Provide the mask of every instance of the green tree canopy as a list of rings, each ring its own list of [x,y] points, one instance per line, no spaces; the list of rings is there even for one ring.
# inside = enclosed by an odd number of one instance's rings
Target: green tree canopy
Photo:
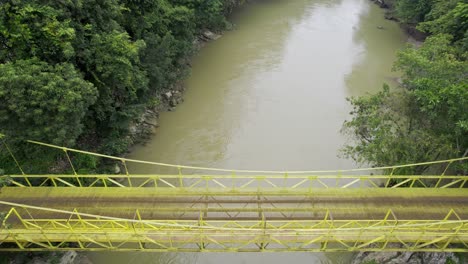
[[[430,130],[425,122],[423,116],[413,114],[414,108],[411,104],[411,97],[406,91],[390,92],[389,86],[384,86],[384,90],[374,95],[349,99],[353,107],[352,114],[352,119],[345,122],[343,128],[343,132],[351,137],[352,143],[344,147],[342,151],[345,156],[353,159],[359,163],[368,163],[374,166],[385,166],[399,164],[406,164],[436,160],[445,157],[451,157],[454,153],[453,146],[448,138],[437,134]],[[423,172],[424,166],[415,168],[409,168],[405,171],[399,171],[398,173],[418,174]]]
[[[454,41],[460,43],[464,52],[468,51],[468,4],[466,1],[454,0],[438,0],[435,4],[431,12],[427,15],[426,22],[420,24],[418,28],[426,32],[433,34],[450,34],[453,38]]]
[[[395,65],[397,69],[403,72],[403,84],[409,91],[409,95],[412,99],[411,103],[417,114],[421,114],[433,132],[447,137],[451,137],[454,145],[464,146],[468,147],[467,135],[468,111],[468,85],[467,81],[468,71],[468,62],[457,57],[457,51],[451,44],[451,36],[442,34],[428,38],[424,44],[418,49],[410,47],[399,53],[397,61]]]
[[[429,38],[420,48],[409,47],[399,53],[395,68],[403,73],[402,80],[402,89],[391,93],[387,85],[379,94],[349,99],[353,107],[351,120],[346,121],[343,128],[343,132],[351,136],[353,143],[345,147],[343,151],[345,156],[350,157],[359,162],[367,162],[373,165],[382,166],[393,164],[411,163],[458,157],[466,155],[468,148],[468,84],[466,78],[468,74],[468,63],[458,56],[458,50],[451,45],[451,35],[437,35]],[[407,173],[422,173],[422,171],[411,171]]]
[[[50,6],[45,5],[41,5],[34,1],[8,1],[0,5],[0,44],[2,47],[0,50],[0,62],[13,61],[17,59],[27,59],[33,57],[37,57],[44,61],[53,62],[62,62],[71,58],[74,54],[74,50],[72,46],[72,42],[75,37],[75,31],[70,25],[70,20],[59,19],[63,12]]]
[[[426,16],[431,10],[434,0],[396,0],[396,11],[397,15],[401,21],[405,23],[416,24],[422,21],[424,21]]]
[[[12,63],[0,64],[0,101],[5,103],[0,104],[0,125],[2,132],[9,136],[21,139],[29,139],[40,140],[60,145],[72,146],[84,127],[82,123],[88,109],[96,100],[97,91],[92,84],[83,80],[81,74],[74,69],[73,65],[67,63],[59,64],[52,66],[35,58],[29,60],[18,60]]]
[[[115,154],[125,151],[130,143],[129,126],[139,118],[149,100],[186,76],[188,72],[188,58],[193,52],[193,43],[198,33],[206,29],[221,30],[227,25],[223,13],[234,4],[231,0],[13,0],[0,4],[0,60],[3,75],[0,82],[2,119],[8,126],[0,128],[10,136],[17,135],[22,138],[30,138],[69,145],[81,137],[81,142],[99,142],[98,151]],[[41,104],[35,99],[27,102],[27,97],[32,95],[47,103]],[[62,101],[53,99],[66,95],[71,96]],[[71,131],[72,125],[77,130]]]

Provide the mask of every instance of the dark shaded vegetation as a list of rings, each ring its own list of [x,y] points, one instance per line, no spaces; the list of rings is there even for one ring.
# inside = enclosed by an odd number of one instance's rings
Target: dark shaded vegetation
[[[133,142],[129,136],[129,125],[140,116],[148,104],[155,103],[152,98],[186,76],[188,72],[188,59],[193,52],[193,41],[200,32],[207,29],[221,31],[229,25],[224,15],[242,1],[238,0],[13,0],[5,0],[0,7],[0,133],[6,134],[9,145],[20,160],[34,165],[27,172],[43,171],[62,159],[53,152],[22,143],[27,139],[41,141],[63,146],[90,149],[109,154],[122,154]],[[0,149],[0,162],[7,172],[15,167],[8,155]],[[86,167],[93,166],[94,161],[79,160]]]

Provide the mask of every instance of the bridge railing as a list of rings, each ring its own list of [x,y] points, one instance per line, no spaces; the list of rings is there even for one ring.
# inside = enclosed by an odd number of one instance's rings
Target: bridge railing
[[[313,188],[368,188],[372,187],[389,188],[463,188],[467,186],[468,176],[408,175],[294,175],[287,174],[281,175],[263,175],[259,176],[245,175],[125,175],[101,175],[15,175],[1,176],[9,181],[11,186],[24,187],[115,187],[126,188],[130,187],[145,188],[174,188],[197,189],[208,189],[217,188],[221,190],[260,189],[264,190],[271,189],[307,190]]]
[[[451,176],[446,174],[452,164],[467,161],[468,157],[446,160],[400,165],[382,167],[341,170],[289,171],[236,170],[178,165],[156,162],[137,160],[111,156],[33,141],[27,141],[33,144],[62,151],[69,168],[72,173],[68,175],[59,174],[39,175],[33,175],[27,174],[8,147],[3,141],[5,148],[10,153],[21,174],[15,175],[2,176],[3,180],[8,180],[12,186],[25,187],[45,186],[64,187],[149,187],[158,188],[162,187],[194,189],[207,188],[217,188],[221,190],[232,189],[246,189],[259,188],[263,189],[274,188],[282,188],[300,190],[315,188],[363,188],[372,187],[395,188],[465,188],[468,176]],[[71,154],[88,155],[99,158],[110,160],[121,168],[122,174],[81,175],[74,162]],[[130,164],[146,165],[168,169],[172,174],[139,175],[131,173],[129,169]],[[440,173],[434,175],[396,175],[400,172],[417,168],[426,168],[431,166],[437,167]]]

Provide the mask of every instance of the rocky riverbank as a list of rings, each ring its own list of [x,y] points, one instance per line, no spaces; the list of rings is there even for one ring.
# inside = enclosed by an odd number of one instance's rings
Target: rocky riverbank
[[[160,113],[167,111],[175,111],[176,106],[184,101],[183,95],[185,88],[183,81],[174,84],[160,93],[155,95],[152,101],[153,103],[149,104],[143,114],[130,125],[129,130],[130,131],[129,138],[133,144],[141,142],[149,138],[153,134],[155,133],[159,125],[158,121]],[[209,42],[219,39],[222,35],[213,32],[209,30],[206,30],[197,36],[193,43],[196,52]]]
[[[459,257],[456,254],[448,252],[361,252],[356,255],[351,264],[418,264],[461,264],[463,263]]]
[[[403,30],[410,36],[416,40],[417,41],[424,41],[427,36],[428,35],[423,32],[419,31],[416,27],[416,25],[411,24],[401,23],[397,17],[395,13],[395,0],[371,0],[369,1],[373,2],[383,9],[385,9],[385,13],[384,15],[386,19],[398,22]]]
[[[139,118],[132,123],[129,128],[130,133],[128,137],[132,145],[143,142],[148,139],[151,135],[155,133],[159,125],[158,121],[160,113],[167,111],[175,111],[176,106],[184,101],[183,95],[185,88],[183,81],[179,81],[158,94],[155,94],[152,100],[152,104],[147,105],[146,109]],[[213,32],[210,30],[203,30],[193,42],[193,47],[195,52],[204,47],[207,43],[218,39],[222,36],[222,32]],[[227,5],[225,12],[226,17],[230,14],[238,7],[249,1],[247,0],[231,0]],[[190,61],[186,63],[190,65]]]

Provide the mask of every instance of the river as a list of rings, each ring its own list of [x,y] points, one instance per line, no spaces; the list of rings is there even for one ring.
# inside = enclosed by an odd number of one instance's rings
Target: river
[[[397,51],[404,46],[408,39],[396,23],[385,20],[382,10],[368,0],[257,0],[241,8],[230,19],[235,25],[235,29],[226,33],[222,38],[206,45],[193,59],[192,75],[186,81],[185,102],[179,105],[174,112],[162,113],[160,120],[160,128],[147,144],[135,147],[129,158],[179,164],[237,169],[270,170],[314,170],[355,168],[355,163],[338,157],[339,149],[345,144],[346,138],[338,132],[351,109],[345,98],[378,91],[384,82],[392,83],[398,75],[390,71]],[[254,254],[226,253],[207,254],[97,253],[89,253],[88,257],[95,263],[197,263],[201,264],[262,263],[349,263],[351,254],[283,253]],[[155,173],[155,168],[141,166],[130,168],[132,173]]]

